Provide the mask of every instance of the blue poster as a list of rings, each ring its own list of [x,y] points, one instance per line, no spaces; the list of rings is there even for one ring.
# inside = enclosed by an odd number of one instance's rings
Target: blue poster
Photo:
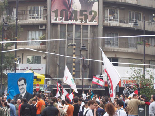
[[[32,73],[8,73],[8,94],[7,99],[14,99],[16,101],[18,99],[26,98],[29,101],[33,96],[33,82],[34,74]]]

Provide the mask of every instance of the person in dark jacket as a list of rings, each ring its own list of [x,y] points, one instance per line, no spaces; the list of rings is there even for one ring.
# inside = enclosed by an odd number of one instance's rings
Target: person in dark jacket
[[[22,103],[20,111],[20,116],[31,116],[31,106],[28,104],[26,99],[24,97],[22,100],[23,105]]]
[[[53,105],[53,101],[48,100],[48,107],[47,107],[42,111],[41,116],[57,116],[59,112],[59,110],[55,107]]]
[[[73,99],[74,105],[73,104],[74,108],[73,116],[78,116],[79,111],[80,107],[78,103],[78,98],[76,97]]]
[[[36,110],[37,100],[35,99],[32,100],[31,110],[31,114],[32,116],[36,116],[37,108]]]

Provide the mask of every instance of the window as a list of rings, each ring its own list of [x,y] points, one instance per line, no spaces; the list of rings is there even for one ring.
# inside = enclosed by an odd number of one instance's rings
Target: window
[[[27,63],[30,64],[41,64],[41,56],[27,56]]]
[[[128,44],[129,48],[136,48],[137,47],[137,43],[141,43],[142,42],[140,38],[136,38],[132,37],[133,38],[128,38]]]
[[[136,21],[141,21],[142,18],[140,17],[142,16],[140,12],[129,11],[129,23],[132,23]]]
[[[149,38],[149,43],[152,45],[150,46],[154,46],[155,48],[155,38]]]
[[[41,35],[42,37],[42,31],[29,31],[28,34],[28,40],[39,40],[40,38]],[[40,45],[40,42],[29,42],[29,45]]]
[[[110,62],[118,62],[118,58],[113,58],[109,57],[108,60],[109,58]],[[118,63],[113,63],[113,66],[118,66]]]
[[[117,9],[106,9],[105,12],[105,21],[108,22],[119,22],[119,10]]]
[[[150,61],[150,65],[151,63],[150,68],[155,68],[155,66],[151,66],[151,65],[155,65],[155,61]]]
[[[28,7],[29,15],[29,19],[43,19],[43,6],[30,6]]]
[[[117,37],[115,38],[106,38],[105,41],[105,46],[108,47],[118,47],[118,40],[117,36],[118,38],[118,33],[108,33],[104,35],[107,37]]]

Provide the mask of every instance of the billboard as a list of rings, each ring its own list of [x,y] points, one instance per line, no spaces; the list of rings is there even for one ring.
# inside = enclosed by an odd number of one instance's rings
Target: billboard
[[[33,82],[34,74],[32,73],[8,73],[8,94],[7,99],[14,99],[16,101],[18,99],[27,98],[25,99],[30,100],[33,96],[32,97],[33,91]]]
[[[51,23],[56,23],[67,24],[71,24],[94,25],[98,25],[98,0],[52,0],[51,3]]]

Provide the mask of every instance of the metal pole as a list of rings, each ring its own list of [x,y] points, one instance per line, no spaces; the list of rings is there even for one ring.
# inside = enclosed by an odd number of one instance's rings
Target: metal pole
[[[18,20],[18,0],[16,0],[16,34],[15,41],[17,41],[17,37],[18,35],[17,36],[18,32],[18,24],[17,26]],[[17,57],[17,51],[15,50],[15,60]],[[16,72],[16,62],[14,66],[15,74]],[[18,49],[17,48],[17,42],[15,42],[15,49]]]
[[[3,74],[2,76],[3,72],[3,52],[1,52],[1,91],[2,89],[2,80]],[[2,42],[3,42],[4,34],[4,17],[3,19],[2,32]],[[2,50],[0,51],[3,51],[3,43],[2,44],[1,48],[2,46]]]
[[[144,37],[143,41],[144,45],[144,56],[143,60],[144,66],[143,75],[144,73],[144,79],[145,77],[145,36]],[[143,18],[144,22],[144,30],[143,34],[146,35],[145,34],[145,14]]]
[[[84,69],[82,67],[82,94],[83,92],[83,71]],[[83,59],[82,65],[84,65],[84,56]]]

